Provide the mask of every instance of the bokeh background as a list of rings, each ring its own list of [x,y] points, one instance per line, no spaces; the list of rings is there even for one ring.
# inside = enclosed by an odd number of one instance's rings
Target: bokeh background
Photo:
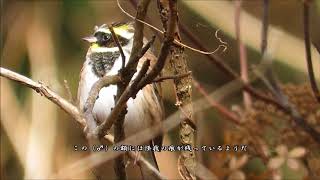
[[[88,46],[81,38],[91,34],[95,25],[108,24],[115,22],[132,20],[120,11],[115,0],[101,1],[89,1],[85,0],[73,1],[56,1],[52,0],[36,1],[15,1],[1,0],[1,66],[22,74],[36,81],[41,81],[63,96],[68,97],[64,83],[65,79],[71,90],[73,97],[76,98],[80,71]],[[80,147],[87,144],[81,127],[64,112],[46,99],[27,88],[20,85],[1,78],[1,159],[0,163],[2,179],[41,179],[55,173],[90,153],[75,150],[75,146]],[[269,12],[270,27],[268,48],[272,49],[274,60],[273,67],[279,80],[283,83],[293,83],[298,84],[307,82],[304,46],[303,40],[302,2],[298,0],[271,0]],[[229,44],[225,53],[217,52],[221,59],[239,73],[239,60],[238,45],[235,39],[234,17],[235,7],[233,1],[213,0],[209,1],[193,0],[184,0],[178,2],[178,9],[181,23],[210,50],[214,50],[219,44],[214,34],[219,29],[219,36]],[[261,21],[263,5],[261,0],[244,0],[243,5],[243,10],[241,14],[241,34],[243,41],[247,48],[249,64],[256,64],[260,62]],[[207,92],[212,92],[231,80],[205,56],[186,49],[186,54],[190,68],[195,79],[199,81]],[[198,139],[202,144],[213,145],[223,144],[226,119],[213,108],[195,115],[199,123],[199,131],[202,135]],[[320,47],[320,0],[315,0],[310,8],[311,20],[311,38],[313,43],[312,52],[316,77],[319,82],[320,57],[315,47]],[[178,179],[177,162],[178,153],[162,152],[157,155],[161,172],[171,179]],[[170,82],[163,83],[164,91],[164,98],[167,116],[176,111],[174,90]],[[149,8],[147,21],[157,27],[161,28],[156,1],[152,1]],[[242,106],[242,93],[240,91],[227,99],[222,103],[227,107],[231,108],[235,104]],[[202,162],[211,170],[215,169],[214,163],[224,163],[215,160],[212,152],[201,154]],[[178,128],[165,135],[164,145],[179,144]],[[72,179],[92,179],[96,177],[91,171],[86,171],[81,174],[71,176]],[[130,1],[120,1],[122,7],[131,14],[135,15],[135,10]],[[114,177],[112,162],[106,162],[105,172],[110,178]],[[182,33],[183,42],[194,47],[189,37]],[[197,99],[203,97],[195,88],[193,98]],[[145,37],[150,37],[154,33],[146,27]],[[139,173],[129,165],[133,172],[132,177],[139,178]],[[159,48],[160,40],[156,40],[154,49],[157,54]]]

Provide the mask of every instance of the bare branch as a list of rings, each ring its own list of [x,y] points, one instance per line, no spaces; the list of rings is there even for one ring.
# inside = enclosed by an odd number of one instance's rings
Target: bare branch
[[[17,82],[30,88],[34,90],[42,96],[44,96],[51,101],[57,105],[63,110],[67,113],[71,115],[74,119],[84,126],[86,125],[86,121],[78,114],[80,114],[78,108],[76,107],[71,103],[63,98],[53,91],[47,86],[45,85],[41,82],[35,82],[32,80],[24,76],[4,68],[0,67],[0,75],[7,78]]]
[[[186,76],[186,77],[174,79],[174,85],[176,92],[176,104],[182,112],[181,119],[182,120],[180,128],[180,141],[182,145],[188,145],[192,147],[196,146],[195,140],[196,128],[196,124],[193,120],[193,116],[192,97],[192,76]],[[196,179],[196,155],[194,149],[190,152],[181,152],[179,160],[178,170],[182,178],[187,179]],[[189,72],[187,63],[186,58],[184,54],[184,49],[180,46],[172,46],[170,50],[171,54],[169,60],[173,74],[184,74]],[[176,7],[176,1],[164,0],[158,0],[158,8],[162,23],[164,29],[170,29],[173,25],[171,22],[173,17],[177,22],[179,17],[175,14],[170,16]],[[175,42],[181,42],[180,34],[178,28],[178,24],[174,24],[173,30],[175,35]]]
[[[313,70],[313,67],[311,55],[311,44],[310,40],[309,17],[309,3],[311,3],[307,0],[304,0],[303,7],[303,17],[304,35],[305,45],[306,57],[307,65],[309,76],[310,82],[314,95],[319,103],[320,103],[320,92],[318,87],[317,84]]]
[[[170,27],[162,45],[157,61],[157,62],[147,75],[143,77],[135,89],[131,84],[131,86],[127,86],[108,117],[97,129],[98,136],[103,137],[106,133],[107,130],[111,127],[117,116],[122,110],[125,106],[128,99],[135,96],[135,94],[147,84],[152,82],[153,79],[159,74],[163,67],[167,56],[169,52],[169,49],[173,41],[174,28]],[[121,73],[121,75],[127,83],[127,77],[131,79],[133,75],[132,73],[136,72],[137,63],[139,59],[147,50],[151,45],[154,40],[151,40],[143,49],[138,42],[136,46],[143,50],[139,51],[133,48],[132,50],[134,54],[131,55],[128,63]],[[136,28],[135,36],[139,41],[141,33],[136,37],[136,33],[140,32],[143,28],[143,24],[139,23],[135,25],[142,29],[138,32]],[[147,6],[146,2],[141,2],[140,6],[138,6],[137,17],[141,9],[138,8],[143,5]],[[170,23],[174,26],[175,24],[175,19],[172,19]],[[176,11],[172,13],[172,14],[176,14]],[[145,11],[144,14],[145,16]]]
[[[135,19],[135,31],[133,39],[133,46],[131,52],[131,54],[126,67],[123,71],[122,74],[131,78],[129,80],[127,83],[126,81],[127,85],[132,77],[136,71],[138,61],[142,56],[139,57],[140,54],[141,56],[141,50],[143,46],[143,36],[144,24],[137,20],[144,20],[146,15],[148,6],[150,2],[150,0],[140,0],[137,9],[137,13]]]
[[[127,101],[132,95],[128,85],[136,71],[139,59],[144,55],[140,52],[143,46],[143,31],[144,27],[143,24],[136,20],[135,23],[135,32],[133,38],[133,46],[131,52],[130,57],[126,66],[122,66],[123,68],[119,71],[119,75],[120,75],[122,79],[122,83],[118,83],[117,88],[117,94],[115,98],[115,106],[112,110],[108,118],[99,126],[96,136],[97,134],[100,138],[106,134],[106,130],[110,128],[113,123],[115,124],[115,141],[116,143],[123,140],[125,137],[123,126],[124,121],[127,110]],[[126,179],[126,173],[125,169],[124,156],[122,155],[115,160],[115,167],[114,165],[116,175],[120,179]],[[137,13],[135,18],[144,20],[147,10],[150,0],[140,0],[139,3]],[[110,123],[110,127],[107,126],[105,125]],[[112,118],[110,121],[110,117]],[[124,93],[127,92],[127,94]]]
[[[92,113],[95,102],[99,93],[102,88],[110,85],[113,84],[119,83],[121,79],[120,78],[119,76],[115,75],[113,76],[105,76],[101,78],[96,82],[95,82],[90,91],[89,94],[88,98],[84,106],[84,115],[86,119],[86,123],[88,132],[88,137],[97,138],[95,134],[95,129],[96,131],[97,125],[96,121],[94,118]]]
[[[152,37],[145,45],[141,50],[137,57],[138,59],[136,60],[139,60],[150,48],[153,44],[155,40],[155,38],[157,37],[153,36]]]
[[[137,89],[139,83],[146,74],[149,68],[150,64],[150,60],[148,58],[143,64],[141,69],[138,73],[136,77],[133,81],[131,87],[132,85],[132,89]]]

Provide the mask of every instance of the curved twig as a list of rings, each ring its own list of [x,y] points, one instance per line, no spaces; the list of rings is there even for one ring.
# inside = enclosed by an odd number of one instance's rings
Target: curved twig
[[[226,46],[224,45],[219,45],[215,50],[210,52],[206,51],[203,51],[192,47],[183,43],[176,39],[175,38],[173,42],[175,43],[175,44],[183,47],[193,51],[196,52],[207,55],[213,54],[217,52],[221,46],[224,47],[223,53],[226,49]],[[124,10],[121,6],[119,2],[119,0],[117,0],[117,4],[120,10],[129,17],[135,20],[140,22],[163,35],[165,33],[158,28],[148,23],[133,16]],[[227,44],[223,41],[219,40],[220,43]],[[218,39],[220,39],[219,37]]]

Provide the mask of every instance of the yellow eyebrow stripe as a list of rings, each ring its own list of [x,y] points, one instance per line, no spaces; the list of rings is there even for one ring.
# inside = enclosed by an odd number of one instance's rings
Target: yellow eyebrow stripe
[[[90,46],[93,48],[96,48],[100,46],[96,43],[94,43]]]

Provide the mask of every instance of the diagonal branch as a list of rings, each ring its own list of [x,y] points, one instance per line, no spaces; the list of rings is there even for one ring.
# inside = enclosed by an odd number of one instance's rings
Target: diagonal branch
[[[67,113],[71,115],[74,119],[82,125],[85,126],[86,122],[84,118],[79,115],[80,114],[78,108],[76,107],[71,103],[53,91],[47,86],[45,85],[41,82],[36,82],[24,76],[9,70],[5,68],[0,67],[0,75],[9,79],[17,82],[34,90],[42,96],[44,96],[51,101],[57,105],[63,110]]]
[[[150,0],[141,0],[138,5],[137,8],[137,13],[135,19],[135,31],[133,39],[133,46],[131,52],[131,54],[125,69],[123,70],[122,74],[131,78],[129,80],[127,83],[129,83],[130,80],[136,71],[137,66],[139,59],[143,56],[140,56],[141,52],[142,47],[143,49],[143,36],[144,24],[139,21],[136,19],[143,20],[144,20],[146,15],[148,6],[150,2]]]
[[[223,59],[216,55],[212,54],[210,55],[205,55],[207,56],[209,61],[214,64],[223,72],[231,78],[234,79],[238,79],[239,75],[229,66],[223,61]],[[258,91],[252,87],[252,85],[242,82],[244,83],[244,86],[242,88],[249,93],[254,97],[263,101],[269,104],[271,104],[277,107],[281,110],[283,110],[278,102],[272,98],[269,97]],[[186,34],[191,40],[194,43],[199,47],[206,50],[205,46],[203,45],[202,44],[200,40],[192,34],[192,32],[184,25],[180,23],[179,26],[180,27],[182,32]]]
[[[81,113],[77,107],[53,91],[47,86],[40,82],[36,82],[24,76],[4,68],[0,67],[0,76],[1,76],[19,83],[34,90],[38,93],[57,105],[79,123],[82,127],[86,127],[86,121]],[[137,159],[138,163],[142,163],[143,164],[160,179],[166,179],[160,173],[157,169],[153,168],[144,157],[139,157],[141,158]],[[134,152],[129,152],[129,157],[134,160],[136,156]],[[112,142],[114,138],[110,135],[104,137],[106,138],[106,139]],[[91,162],[86,162],[86,165],[93,163],[97,163],[97,161],[89,161]],[[93,154],[94,157],[97,154]],[[64,175],[65,173],[61,174]]]
[[[113,29],[113,26],[111,25],[109,25],[108,28],[110,31],[112,35],[113,40],[116,44],[119,50],[120,54],[122,58],[122,68],[121,68],[122,70],[125,66],[125,61],[126,57],[125,56],[122,48],[117,35],[115,33]]]
[[[141,68],[136,77],[132,83],[131,87],[132,85],[132,89],[133,88],[137,89],[138,87],[138,85],[141,81],[146,75],[147,72],[150,66],[150,59],[147,59],[143,64]]]
[[[289,102],[288,98],[282,91],[278,85],[277,81],[276,81],[272,71],[271,69],[268,69],[264,76],[260,71],[256,70],[254,71],[273,94],[279,102],[281,105],[283,110],[290,115],[296,124],[300,127],[308,134],[318,143],[320,144],[320,132],[319,132],[307,123],[307,122],[301,115],[294,106]]]
[[[236,124],[241,124],[241,122],[238,116],[234,113],[230,111],[225,107],[217,102],[209,96],[209,95],[205,90],[200,84],[197,80],[193,79],[193,84],[199,91],[207,100],[213,108],[217,109],[217,111],[218,111],[226,117]]]

